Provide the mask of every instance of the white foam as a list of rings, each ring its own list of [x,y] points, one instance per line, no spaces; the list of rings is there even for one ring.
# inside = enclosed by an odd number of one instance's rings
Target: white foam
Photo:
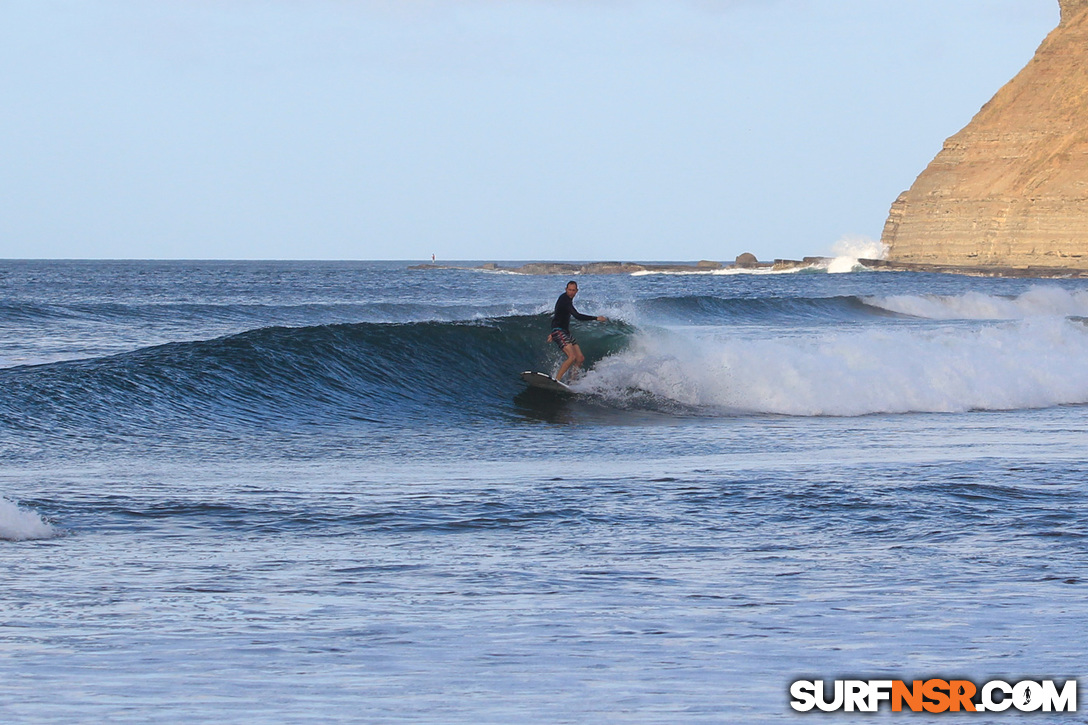
[[[0,540],[17,541],[52,538],[57,535],[56,529],[35,512],[21,508],[7,499],[0,498]]]
[[[1037,318],[978,327],[890,328],[828,332],[814,331],[768,339],[740,338],[720,329],[714,337],[698,337],[692,330],[663,332],[639,337],[629,350],[599,362],[582,383],[582,388],[609,396],[636,388],[682,404],[732,412],[851,416],[877,413],[950,412],[1036,408],[1088,402],[1088,328],[1083,324],[1059,318]]]
[[[874,239],[864,236],[844,236],[833,245],[832,250],[834,257],[827,265],[827,273],[847,273],[864,270],[858,259],[883,259],[887,251],[887,247]]]
[[[1037,285],[1017,297],[1007,297],[971,292],[955,296],[927,295],[901,295],[885,297],[872,297],[862,300],[867,304],[898,313],[923,318],[938,320],[962,319],[969,320],[1011,320],[1043,316],[1088,316],[1088,291],[1071,291],[1058,286]]]
[[[805,269],[812,269],[812,266],[781,269],[776,269],[769,267],[742,268],[738,267],[726,267],[719,269],[697,270],[687,270],[683,271],[677,270],[642,270],[630,273],[630,276],[724,276],[751,275],[772,275],[793,274]]]

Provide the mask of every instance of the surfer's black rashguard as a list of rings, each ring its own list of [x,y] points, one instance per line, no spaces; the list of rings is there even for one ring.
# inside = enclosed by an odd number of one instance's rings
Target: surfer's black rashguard
[[[559,297],[556,303],[551,325],[552,329],[561,329],[569,333],[570,320],[572,316],[581,321],[590,321],[598,319],[594,316],[580,313],[574,308],[573,301],[569,295],[564,292]]]

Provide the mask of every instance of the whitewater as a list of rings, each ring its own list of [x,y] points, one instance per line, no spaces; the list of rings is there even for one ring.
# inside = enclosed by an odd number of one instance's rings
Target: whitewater
[[[792,719],[787,690],[795,679],[961,677],[972,680],[1081,677],[1088,657],[1087,526],[1088,283],[868,272],[846,257],[826,267],[779,274],[581,276],[576,307],[610,320],[573,324],[589,364],[568,399],[524,387],[521,370],[555,371],[561,354],[546,342],[551,307],[567,279],[447,269],[410,270],[408,262],[0,262],[0,605],[0,716],[7,722],[779,722]],[[1070,722],[1069,716],[1035,714],[1032,722]],[[918,723],[963,717],[910,715]]]

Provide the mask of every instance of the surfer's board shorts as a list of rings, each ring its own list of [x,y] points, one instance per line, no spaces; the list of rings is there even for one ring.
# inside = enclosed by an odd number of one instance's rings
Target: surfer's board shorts
[[[569,332],[560,328],[554,328],[551,333],[551,339],[561,350],[568,345],[575,345],[578,343]]]

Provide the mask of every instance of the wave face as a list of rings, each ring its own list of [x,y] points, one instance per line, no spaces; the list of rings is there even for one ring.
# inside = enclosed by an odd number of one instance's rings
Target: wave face
[[[48,432],[85,428],[132,435],[150,427],[163,430],[222,423],[285,427],[353,421],[394,424],[420,420],[445,421],[497,416],[509,409],[510,398],[523,387],[517,375],[521,370],[553,368],[559,353],[545,342],[548,321],[540,316],[518,316],[477,322],[364,323],[292,328],[266,328],[208,341],[173,343],[108,357],[0,370],[0,422],[11,431]],[[590,331],[579,331],[579,338],[590,362],[620,350],[632,331],[620,323]]]
[[[270,327],[306,327],[356,323],[360,321],[387,323],[478,321],[510,315],[524,315],[539,311],[539,305],[492,304],[488,305],[375,302],[365,304],[344,302],[316,304],[269,304],[247,303],[213,304],[189,303],[50,303],[0,302],[0,317],[14,335],[8,340],[0,340],[0,368],[110,355],[152,345],[184,340],[203,340]],[[35,338],[34,352],[28,354],[20,341]]]

